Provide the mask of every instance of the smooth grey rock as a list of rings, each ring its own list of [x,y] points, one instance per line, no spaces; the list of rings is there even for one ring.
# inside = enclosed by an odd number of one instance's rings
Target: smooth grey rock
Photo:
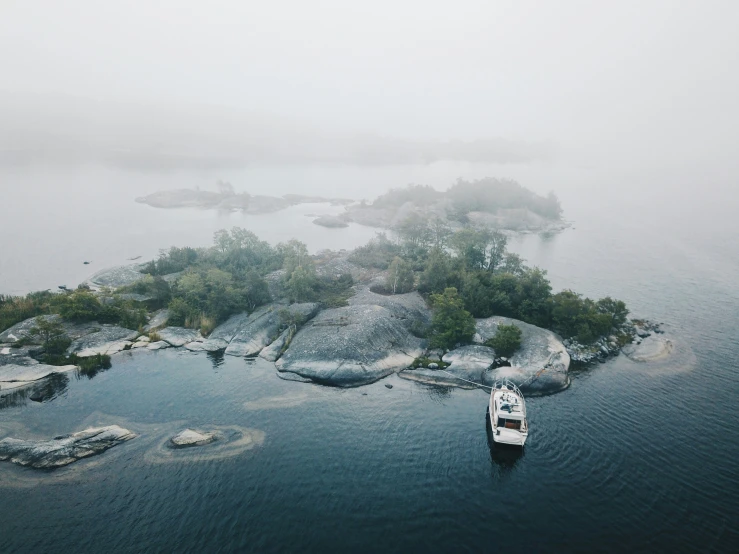
[[[19,358],[17,363],[0,365],[0,391],[3,391],[23,387],[31,383],[45,378],[55,373],[61,373],[71,371],[76,369],[76,365],[54,366],[40,363],[31,358]]]
[[[263,349],[258,355],[268,361],[275,362],[282,355],[289,345],[297,329],[295,325],[291,325],[281,333],[279,337],[268,346]]]
[[[258,309],[246,319],[229,343],[225,351],[226,354],[236,356],[255,356],[265,347],[272,343],[279,336],[280,326],[283,322],[280,314],[283,309],[295,316],[306,319],[313,316],[319,308],[318,304],[312,303],[286,305],[272,304]]]
[[[138,332],[115,325],[103,324],[101,325],[95,324],[95,327],[90,327],[92,332],[74,340],[67,350],[67,354],[75,354],[80,357],[88,357],[100,354],[112,354],[120,351],[124,349],[126,344],[131,345],[130,341],[138,336]]]
[[[317,225],[329,228],[344,228],[348,227],[348,223],[343,219],[336,216],[325,215],[317,218],[313,220],[313,223]]]
[[[203,341],[193,341],[195,342],[191,342],[184,345],[184,348],[190,351],[197,352],[208,351],[204,348],[204,344]]]
[[[433,362],[427,365],[427,368],[430,369],[435,370],[439,368],[439,366],[437,363]]]
[[[169,316],[169,310],[163,309],[156,312],[152,317],[144,328],[144,330],[148,332],[165,326],[168,320]]]
[[[447,369],[451,368],[469,370],[484,370],[490,367],[494,362],[496,358],[494,349],[490,347],[478,345],[468,345],[456,349],[449,352],[442,357],[442,361],[451,364]]]
[[[34,441],[6,438],[0,441],[0,460],[8,460],[19,465],[42,469],[48,469],[64,466],[83,458],[98,454],[112,447],[134,438],[136,435],[130,431],[116,425],[106,427],[90,428],[73,434],[57,437],[50,440]]]
[[[347,301],[350,306],[370,305],[381,306],[387,309],[393,316],[401,321],[407,328],[411,329],[430,325],[431,321],[431,311],[427,306],[425,301],[419,293],[415,291],[409,293],[393,295],[382,295],[371,292],[367,286],[359,288],[355,295]]]
[[[0,333],[0,343],[13,343],[23,339],[33,339],[29,332],[36,326],[36,318],[34,317],[25,320],[14,325]],[[56,322],[61,322],[62,318],[57,314],[39,316],[47,321]]]
[[[108,287],[112,288],[116,288],[132,284],[142,279],[146,276],[140,272],[141,264],[130,265],[107,268],[95,274],[87,280],[87,284],[94,288]]]
[[[567,387],[569,383],[568,373],[570,362],[570,356],[560,339],[553,332],[514,319],[497,316],[477,320],[476,331],[481,343],[494,336],[499,325],[509,325],[514,324],[522,330],[521,348],[509,358],[510,366],[503,366],[483,374],[484,384],[489,385],[496,379],[509,379],[520,387],[525,392],[544,393],[555,392]]]
[[[226,349],[229,343],[222,339],[210,339],[210,338],[201,342],[199,348],[200,350],[208,352],[215,352]]]
[[[170,439],[173,446],[182,448],[183,447],[201,446],[212,442],[216,440],[216,435],[213,433],[203,433],[189,429],[185,429]]]
[[[327,310],[320,313],[296,334],[289,347],[276,364],[278,371],[294,373],[320,383],[344,387],[361,385],[375,381],[391,373],[402,370],[423,353],[424,341],[413,336],[399,320],[385,307],[370,305],[357,305]]]
[[[167,327],[156,332],[162,340],[175,347],[180,347],[190,342],[192,342],[202,338],[199,331],[180,327]]]
[[[168,342],[162,340],[162,341],[153,342],[148,345],[147,349],[150,350],[158,350],[168,348],[171,346]]]

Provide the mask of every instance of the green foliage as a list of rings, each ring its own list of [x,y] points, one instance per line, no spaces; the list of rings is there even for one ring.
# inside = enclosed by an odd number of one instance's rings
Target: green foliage
[[[404,188],[395,188],[380,196],[372,203],[372,208],[386,208],[395,209],[409,201],[418,206],[430,205],[444,194],[427,185],[415,185],[411,184]]]
[[[171,247],[169,251],[161,250],[158,259],[150,262],[144,266],[142,272],[150,274],[154,276],[174,273],[182,271],[193,265],[198,261],[199,253],[196,249],[189,247],[179,248],[175,247]]]
[[[334,279],[320,279],[318,288],[316,300],[326,308],[336,308],[348,305],[348,300],[353,294],[353,286],[354,282],[351,274],[345,273]]]
[[[573,337],[583,344],[589,344],[599,337],[609,332],[614,325],[614,314],[599,310],[598,303],[570,290],[566,290],[552,296],[552,328],[564,337]],[[613,301],[609,298],[603,305],[607,306]]]
[[[551,219],[560,219],[562,210],[559,201],[552,192],[545,197],[540,196],[511,180],[501,180],[489,178],[479,180],[468,182],[461,179],[447,191],[446,196],[452,200],[452,211],[459,216],[474,211],[480,211],[494,213],[500,209],[526,208],[543,217]]]
[[[167,305],[171,298],[171,292],[169,283],[160,276],[154,276],[147,274],[144,278],[130,285],[118,288],[115,292],[118,294],[133,293],[152,297],[155,299],[152,308],[158,308]]]
[[[458,231],[451,236],[450,246],[464,262],[467,269],[483,269],[494,271],[500,266],[504,259],[506,251],[507,237],[503,233],[485,228],[476,228],[468,227]]]
[[[46,355],[61,355],[69,346],[71,342],[60,322],[42,317],[37,317],[34,326],[30,329],[29,334],[39,338]]]
[[[386,281],[386,289],[394,294],[400,294],[409,292],[413,290],[414,282],[414,274],[410,265],[401,258],[396,256],[390,265],[388,271],[388,275]]]
[[[440,292],[449,287],[460,288],[462,279],[460,267],[456,260],[445,250],[438,248],[433,248],[430,252],[426,261],[422,272],[420,276],[418,290],[425,293]]]
[[[18,323],[35,316],[50,313],[50,305],[52,300],[56,295],[47,291],[30,293],[24,297],[8,296],[0,295],[0,332]]]
[[[475,322],[473,317],[464,307],[464,303],[455,288],[446,288],[442,294],[432,294],[430,298],[433,309],[430,343],[430,347],[450,349],[459,343],[464,344],[470,342],[475,332]]]
[[[315,273],[315,269],[311,266],[306,267],[302,266],[298,266],[290,273],[285,281],[285,286],[291,302],[307,302],[316,300],[319,282]]]
[[[125,301],[118,298],[111,299],[103,305],[95,294],[84,288],[79,288],[74,291],[61,294],[54,297],[51,304],[51,311],[60,315],[66,320],[77,322],[84,322],[97,321],[101,323],[109,323],[132,329],[136,329],[146,323],[146,314],[145,310],[132,301]]]
[[[390,241],[384,233],[378,233],[377,236],[365,245],[357,248],[350,254],[349,261],[361,267],[383,269],[387,269],[394,258],[400,254],[401,250],[400,246]]]
[[[509,357],[515,353],[520,348],[522,333],[520,328],[515,325],[499,325],[495,335],[486,341],[485,345],[493,348],[498,356]]]

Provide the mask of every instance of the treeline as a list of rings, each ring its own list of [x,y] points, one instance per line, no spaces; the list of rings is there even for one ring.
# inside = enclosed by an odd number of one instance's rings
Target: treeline
[[[445,192],[438,191],[429,186],[411,185],[404,188],[393,189],[373,201],[372,206],[376,208],[396,208],[410,201],[417,206],[428,206],[445,199],[449,202],[447,213],[448,219],[466,222],[466,216],[469,212],[478,211],[494,213],[501,209],[510,209],[525,208],[547,219],[560,219],[562,211],[558,198],[551,192],[546,196],[539,195],[511,180],[487,178],[473,181],[459,180]]]
[[[398,241],[392,241],[381,233],[368,244],[355,250],[349,259],[358,265],[388,270],[385,293],[403,293],[416,289],[433,301],[446,293],[445,304],[453,303],[453,296],[457,296],[465,310],[475,317],[484,318],[494,315],[510,317],[552,330],[566,338],[574,338],[579,342],[588,344],[626,322],[628,311],[624,303],[607,297],[599,300],[592,300],[569,290],[553,294],[551,285],[544,270],[528,267],[518,255],[508,252],[506,235],[486,228],[464,228],[455,232],[440,222],[413,218],[398,227]]]
[[[273,299],[265,275],[282,269],[282,276],[275,285],[280,297],[295,302],[317,301],[329,307],[345,305],[353,283],[351,275],[341,275],[336,278],[319,278],[305,244],[296,240],[272,246],[249,231],[235,227],[229,231],[221,230],[215,234],[213,247],[199,249],[174,247],[160,254],[159,258],[146,265],[143,270],[152,276],[128,288],[132,292],[148,295],[155,294],[170,311],[169,324],[199,329],[205,334],[233,314],[251,311]],[[168,286],[161,276],[178,272],[183,273]]]

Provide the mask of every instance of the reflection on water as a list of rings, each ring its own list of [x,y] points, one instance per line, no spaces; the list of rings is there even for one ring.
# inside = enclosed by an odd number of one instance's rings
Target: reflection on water
[[[225,350],[220,350],[212,352],[207,352],[207,357],[211,362],[214,370],[222,366],[224,362]]]
[[[59,373],[52,373],[51,375],[31,385],[10,391],[6,393],[0,393],[0,410],[15,407],[21,407],[26,405],[28,400],[40,403],[49,402],[66,392],[69,382],[69,376]]]
[[[44,379],[38,384],[33,387],[29,396],[29,399],[35,402],[48,402],[56,398],[60,395],[66,392],[69,382],[69,376],[59,373],[52,373],[50,376]]]

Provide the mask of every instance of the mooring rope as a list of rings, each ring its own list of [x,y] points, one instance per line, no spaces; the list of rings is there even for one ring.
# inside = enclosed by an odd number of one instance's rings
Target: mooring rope
[[[480,384],[463,378],[455,375],[443,369],[440,369],[437,371],[441,371],[452,377],[472,384],[476,386],[477,387],[486,388],[492,390],[492,387]]]

